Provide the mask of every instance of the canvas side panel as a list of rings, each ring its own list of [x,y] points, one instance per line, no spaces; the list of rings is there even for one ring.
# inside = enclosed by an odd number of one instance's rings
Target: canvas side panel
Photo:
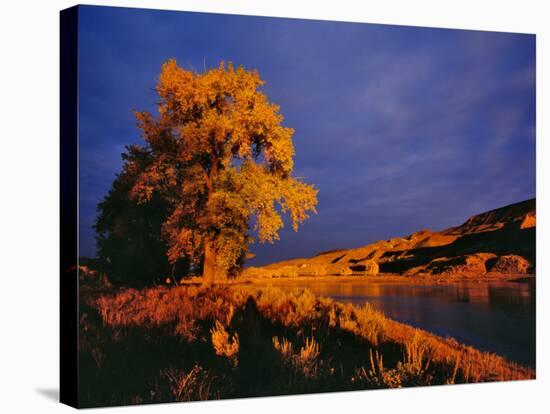
[[[77,141],[78,125],[78,78],[77,74],[78,52],[78,7],[73,7],[60,12],[60,228],[60,398],[61,402],[74,407],[78,407],[78,231],[78,173],[78,145]]]

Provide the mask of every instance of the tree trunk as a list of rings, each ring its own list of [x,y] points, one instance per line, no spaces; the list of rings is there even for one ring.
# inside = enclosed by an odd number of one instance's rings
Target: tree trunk
[[[215,248],[213,242],[206,242],[205,245],[204,259],[203,272],[203,285],[210,285],[214,283],[216,279],[216,275],[217,271],[216,266],[216,253]]]

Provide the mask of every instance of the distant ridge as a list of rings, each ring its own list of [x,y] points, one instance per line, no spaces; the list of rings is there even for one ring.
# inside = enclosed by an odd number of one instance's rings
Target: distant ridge
[[[264,266],[263,269],[271,270],[285,268],[294,268],[293,272],[300,274],[308,271],[299,269],[317,268],[317,273],[335,274],[343,270],[349,273],[365,271],[409,275],[422,274],[483,273],[490,272],[519,273],[534,272],[535,264],[536,199],[533,198],[478,214],[470,217],[461,225],[438,232],[423,230],[411,234],[405,237],[378,241],[365,246],[349,249],[337,249],[320,253],[310,258],[297,258]]]
[[[460,235],[479,232],[495,230],[501,229],[505,226],[524,221],[527,218],[536,217],[536,199],[532,198],[527,200],[485,212],[471,217],[460,226],[445,231],[446,234],[456,234]]]

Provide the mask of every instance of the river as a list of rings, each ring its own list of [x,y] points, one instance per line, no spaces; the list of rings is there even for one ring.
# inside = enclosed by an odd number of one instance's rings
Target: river
[[[337,301],[358,304],[369,302],[392,319],[418,327],[442,336],[450,336],[461,342],[482,350],[496,353],[520,363],[534,367],[536,354],[535,349],[535,282],[461,282],[446,284],[411,284],[356,281],[345,282],[341,281],[286,280],[273,280],[266,283],[286,290],[298,287],[310,289],[315,295],[329,297]]]

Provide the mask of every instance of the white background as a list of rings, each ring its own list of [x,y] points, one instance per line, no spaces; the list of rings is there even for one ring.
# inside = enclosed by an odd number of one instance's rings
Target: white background
[[[72,409],[58,403],[58,342],[59,172],[59,59],[58,42],[59,10],[75,4],[68,1],[16,1],[4,2],[0,14],[0,185],[0,307],[0,411],[5,413],[20,412],[35,413],[66,412]],[[106,409],[100,412],[184,412],[196,413],[228,411],[274,413],[327,412],[390,412],[455,413],[474,412],[527,413],[550,412],[547,330],[542,328],[547,320],[550,297],[545,280],[550,270],[547,251],[548,233],[548,191],[543,191],[549,171],[548,132],[549,99],[550,13],[545,7],[545,1],[440,1],[411,0],[395,1],[281,1],[207,0],[197,1],[101,1],[97,4],[306,18],[537,33],[537,169],[538,235],[537,274],[537,381],[439,387],[237,400],[229,401]]]

